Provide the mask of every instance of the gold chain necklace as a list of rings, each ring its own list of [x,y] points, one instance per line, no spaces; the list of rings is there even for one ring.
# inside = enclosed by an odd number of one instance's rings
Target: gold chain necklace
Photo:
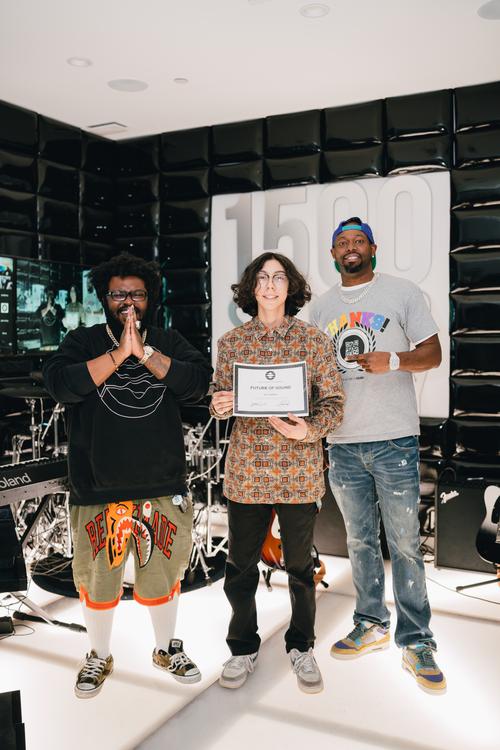
[[[112,342],[117,348],[119,347],[119,343],[115,337],[108,324],[106,324],[106,330]],[[146,338],[147,334],[147,330],[146,328],[142,335],[142,342],[144,345]]]

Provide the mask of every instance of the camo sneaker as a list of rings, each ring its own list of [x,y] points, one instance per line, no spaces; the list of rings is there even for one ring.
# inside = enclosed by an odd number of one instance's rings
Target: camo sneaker
[[[169,643],[169,647],[167,652],[161,649],[155,649],[152,656],[153,664],[156,668],[169,672],[177,681],[186,684],[199,682],[201,679],[201,672],[183,650],[183,641],[179,639],[171,639]]]
[[[356,658],[372,651],[383,650],[389,647],[390,643],[390,638],[389,631],[379,625],[371,623],[367,621],[363,621],[356,624],[349,634],[345,638],[338,641],[332,645],[330,652],[332,657],[342,659],[349,659]]]
[[[92,649],[89,654],[87,654],[78,674],[74,690],[75,694],[78,698],[91,698],[98,694],[102,688],[105,679],[112,673],[114,663],[111,654],[105,659],[98,657],[96,652]]]

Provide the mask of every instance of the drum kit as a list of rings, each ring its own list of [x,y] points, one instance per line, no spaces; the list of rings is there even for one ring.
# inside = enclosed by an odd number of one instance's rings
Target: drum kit
[[[217,576],[227,553],[227,532],[226,507],[221,495],[221,462],[228,443],[227,433],[221,438],[219,423],[211,418],[206,408],[207,423],[183,424],[183,429],[187,468],[187,485],[194,507],[193,547],[189,566],[185,576],[187,585],[209,585]],[[12,436],[10,449],[4,452],[10,459],[9,466],[21,464],[23,468],[49,460],[64,459],[67,453],[65,414],[65,406],[54,402],[43,384],[41,373],[34,372],[27,378],[12,378],[0,380],[0,396],[16,405],[16,411],[9,412],[14,421],[24,426]],[[11,503],[19,539],[24,539],[29,534],[24,545],[24,557],[29,569],[33,570],[40,562],[47,576],[47,561],[53,560],[58,573],[62,564],[70,565],[73,552],[69,508],[69,491],[55,493],[44,499],[43,508],[40,512],[41,497],[35,497]],[[27,410],[17,409],[20,400],[25,402]]]
[[[10,466],[20,464],[23,468],[44,467],[47,460],[66,456],[67,444],[60,441],[60,422],[64,420],[64,406],[54,403],[48,391],[44,388],[41,373],[33,371],[28,377],[4,380],[0,382],[0,396],[18,402],[23,399],[27,406],[28,421],[25,429],[12,435],[11,448],[4,453],[11,458]],[[23,550],[26,563],[31,569],[37,561],[55,553],[67,559],[72,557],[72,544],[69,519],[69,493],[65,491],[51,494],[46,498],[40,511],[41,497],[31,497],[11,504],[19,538],[24,539]],[[19,416],[19,411],[11,415]],[[32,522],[36,516],[36,524]]]

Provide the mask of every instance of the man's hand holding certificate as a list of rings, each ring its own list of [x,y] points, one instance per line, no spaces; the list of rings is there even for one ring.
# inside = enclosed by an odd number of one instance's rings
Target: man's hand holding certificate
[[[308,414],[307,372],[305,361],[287,364],[267,365],[258,365],[239,363],[234,363],[233,368],[234,403],[233,414],[237,416],[264,417],[279,416],[286,417],[292,414],[299,416],[304,416]]]

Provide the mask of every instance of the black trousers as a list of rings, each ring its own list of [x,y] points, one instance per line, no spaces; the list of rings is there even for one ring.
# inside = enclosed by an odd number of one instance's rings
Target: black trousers
[[[314,524],[317,511],[317,504],[245,504],[228,501],[229,549],[226,564],[224,590],[232,608],[232,614],[226,639],[232,655],[244,655],[257,652],[261,641],[258,632],[255,596],[259,580],[258,561],[274,507],[278,516],[286,571],[287,571],[292,613],[289,627],[285,635],[287,653],[294,648],[304,652],[314,645],[314,625],[316,608],[313,559],[312,554]]]

